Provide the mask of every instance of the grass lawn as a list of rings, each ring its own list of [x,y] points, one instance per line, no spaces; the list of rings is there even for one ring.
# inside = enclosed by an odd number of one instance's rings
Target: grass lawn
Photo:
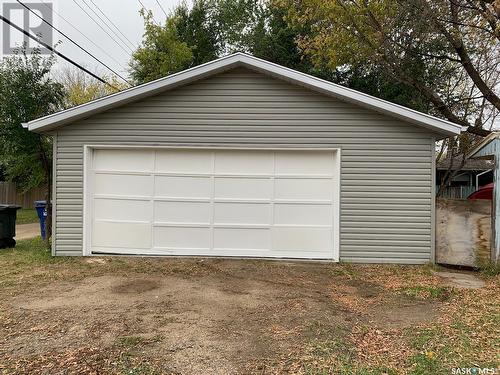
[[[144,258],[52,258],[40,239],[20,241],[15,249],[0,252],[0,373],[159,374],[359,374],[451,374],[454,367],[498,367],[500,362],[500,278],[494,270],[477,275],[485,280],[485,287],[477,290],[456,289],[445,284],[443,280],[434,274],[435,266],[360,265],[246,260]]]
[[[39,218],[38,217],[35,209],[21,209],[17,211],[17,216],[16,223],[17,225],[33,223],[37,223],[39,222]]]

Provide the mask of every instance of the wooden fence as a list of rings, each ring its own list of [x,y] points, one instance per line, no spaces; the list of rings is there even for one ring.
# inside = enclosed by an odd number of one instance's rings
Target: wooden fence
[[[25,193],[21,193],[17,188],[15,183],[9,182],[0,182],[0,204],[15,204],[20,205],[24,208],[33,209],[34,207],[34,201],[39,200],[43,200],[46,198],[45,187],[39,187]]]
[[[455,187],[446,187],[442,193],[440,197],[440,198],[455,199],[465,199],[472,193],[477,190],[475,187],[465,186],[457,186]],[[436,186],[436,194],[439,190],[439,186]]]

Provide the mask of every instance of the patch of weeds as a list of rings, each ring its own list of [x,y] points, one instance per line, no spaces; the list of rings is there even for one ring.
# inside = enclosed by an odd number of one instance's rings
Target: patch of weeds
[[[10,265],[17,266],[49,263],[53,258],[50,249],[47,249],[46,244],[40,237],[35,237],[37,238],[22,240],[18,241],[15,247],[10,249],[4,249],[0,250],[0,263],[9,263]]]
[[[451,296],[452,292],[452,289],[448,287],[434,286],[428,286],[419,285],[411,287],[403,288],[401,291],[402,294],[408,297],[416,298],[429,299],[438,299],[442,301],[448,300]]]
[[[312,375],[333,374],[356,374],[353,370],[356,356],[355,351],[350,342],[342,340],[338,338],[332,338],[325,340],[314,340],[308,344],[308,355],[302,359],[301,364],[304,373]]]
[[[52,257],[51,252],[46,246],[46,243],[39,237],[31,239],[19,240],[15,248],[0,250],[0,288],[16,288],[22,285],[26,286],[30,284],[51,281],[64,277],[64,273],[58,272],[58,265],[76,264],[79,262],[77,258],[63,257]],[[73,267],[70,271],[74,272],[77,267]]]
[[[32,223],[38,223],[39,219],[37,213],[35,209],[21,209],[17,211],[16,224],[17,225],[27,224]]]
[[[303,370],[306,375],[329,375],[333,374],[346,375],[397,375],[397,371],[389,368],[383,367],[365,368],[367,367],[357,367],[355,364],[341,363],[337,365],[329,368],[321,368],[314,365],[304,365]]]
[[[125,364],[122,368],[122,373],[125,375],[148,375],[159,374],[159,372],[152,368],[150,365],[146,364],[140,364],[135,366],[130,367],[126,365]]]
[[[323,341],[314,341],[312,344],[312,353],[314,356],[323,357],[329,356],[343,350],[344,346],[341,340],[335,339]]]
[[[410,346],[414,349],[419,350],[423,348],[435,337],[439,335],[438,328],[428,328],[420,331],[416,332],[412,329],[407,329],[407,334],[410,338]]]
[[[497,263],[489,261],[490,262],[483,262],[478,265],[478,267],[480,271],[482,276],[486,278],[494,278],[500,275],[500,263]]]
[[[346,277],[353,278],[357,277],[359,274],[359,265],[355,266],[357,265],[350,263],[339,263],[335,264],[332,264],[330,269],[330,273],[334,276],[342,276]]]
[[[164,339],[161,335],[156,335],[151,338],[147,338],[140,336],[123,336],[118,338],[117,341],[119,345],[119,346],[131,348],[135,347],[139,345],[145,345],[153,343],[160,342]]]
[[[119,337],[117,341],[120,346],[127,347],[133,347],[138,345],[144,342],[144,338],[140,336],[122,336],[124,337]]]
[[[447,370],[444,365],[443,357],[444,353],[449,353],[449,349],[442,345],[439,346],[439,352],[434,351],[434,341],[439,340],[442,334],[438,327],[429,327],[416,332],[412,329],[407,330],[406,334],[410,337],[410,345],[416,352],[409,359],[411,367],[410,375],[422,375],[443,373]]]
[[[431,276],[435,273],[433,272],[438,272],[443,270],[443,267],[437,264],[432,262],[428,262],[422,266],[422,270],[425,275],[427,276]]]
[[[435,353],[431,351],[420,353],[413,355],[410,359],[412,365],[412,369],[409,374],[416,375],[441,374],[445,373],[450,370],[444,366],[442,361],[436,357]]]
[[[126,375],[151,375],[160,374],[160,372],[152,365],[145,360],[144,359],[140,359],[134,356],[129,352],[124,352],[120,354],[118,365],[120,369],[120,373]]]

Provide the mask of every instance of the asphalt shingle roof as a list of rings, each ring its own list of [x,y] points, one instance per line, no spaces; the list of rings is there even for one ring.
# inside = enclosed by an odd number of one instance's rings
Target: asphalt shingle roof
[[[466,171],[485,171],[493,168],[494,165],[492,160],[476,159],[467,159],[464,166],[460,169]],[[451,158],[447,157],[437,162],[436,167],[439,170],[448,170],[450,163]],[[457,170],[461,164],[462,160],[462,156],[458,156],[453,159],[453,164],[452,169]]]

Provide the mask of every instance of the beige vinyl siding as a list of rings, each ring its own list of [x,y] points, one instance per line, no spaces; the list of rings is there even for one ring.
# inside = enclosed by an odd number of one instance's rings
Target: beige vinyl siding
[[[423,128],[364,109],[249,70],[239,68],[153,97],[93,116],[57,130],[56,199],[56,235],[55,250],[57,255],[82,255],[83,146],[88,144],[167,146],[291,147],[295,148],[306,147],[310,148],[333,147],[341,149],[341,210],[340,257],[342,261],[373,262],[423,263],[430,260],[431,248],[431,219],[433,134]]]

